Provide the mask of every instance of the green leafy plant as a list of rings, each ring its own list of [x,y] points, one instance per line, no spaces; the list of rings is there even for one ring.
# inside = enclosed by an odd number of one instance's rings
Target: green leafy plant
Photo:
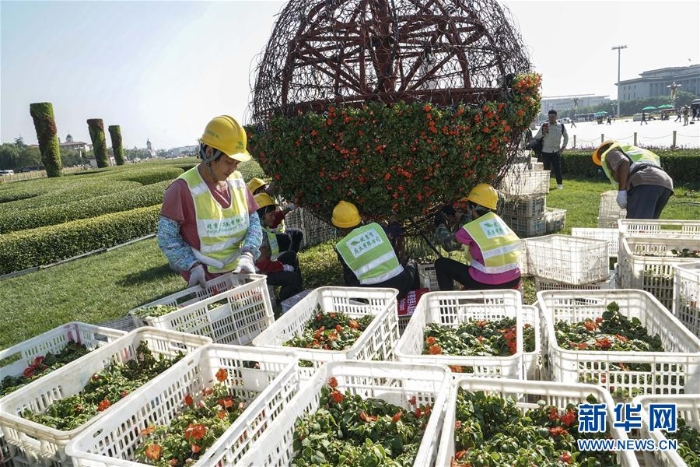
[[[514,150],[522,132],[534,118],[538,110],[540,75],[528,74],[517,76],[502,102],[486,102],[477,106],[439,107],[430,103],[398,103],[390,106],[372,101],[360,108],[328,106],[324,111],[306,113],[290,117],[282,115],[272,116],[264,129],[249,127],[249,149],[258,159],[262,167],[286,196],[325,219],[329,219],[334,205],[340,200],[350,201],[362,207],[363,215],[369,218],[387,218],[393,211],[400,220],[424,215],[434,204],[463,198],[476,183],[494,181],[506,162],[509,151]]]
[[[351,347],[373,320],[374,315],[367,315],[357,319],[352,319],[346,313],[332,311],[324,314],[321,310],[307,323],[302,333],[283,343],[284,346],[338,351]]]
[[[338,383],[333,376],[327,386],[322,387],[318,411],[296,420],[293,446],[295,453],[291,466],[331,465],[336,466],[412,466],[431,412],[430,405],[417,405],[415,395],[408,403],[412,410],[407,410],[380,399],[365,399],[348,391],[343,394],[337,390]]]
[[[578,451],[576,439],[607,438],[607,433],[578,433],[578,407],[572,403],[563,408],[549,405],[543,400],[538,401],[537,408],[521,411],[512,398],[503,398],[498,395],[490,395],[483,392],[470,392],[460,389],[457,395],[455,429],[455,454],[452,466],[466,465],[474,467],[524,466],[536,465],[544,467],[567,466],[605,466],[618,465],[614,452],[600,451]],[[589,396],[588,403],[596,403],[595,397]]]

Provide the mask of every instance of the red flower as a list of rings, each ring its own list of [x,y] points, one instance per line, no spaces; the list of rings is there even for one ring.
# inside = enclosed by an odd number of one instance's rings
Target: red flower
[[[396,423],[400,420],[403,415],[403,413],[402,411],[398,411],[392,418],[392,423]]]
[[[338,386],[338,383],[336,378],[335,377],[331,377],[329,380],[329,386],[334,389]]]
[[[199,440],[203,438],[206,434],[207,430],[206,426],[202,424],[194,424],[190,423],[186,429],[184,435],[185,439],[186,439],[190,442],[193,440]]]
[[[343,394],[337,391],[333,391],[333,392],[331,395],[332,398],[334,402],[339,403],[341,403],[342,402],[344,398]]]
[[[223,368],[221,368],[217,371],[216,375],[216,379],[220,382],[223,382],[227,380],[228,374],[227,370]]]
[[[563,424],[567,426],[571,426],[574,422],[576,418],[575,414],[574,414],[573,410],[570,409],[566,414],[561,417],[561,420]]]
[[[103,411],[110,407],[111,404],[109,400],[106,398],[99,402],[98,407],[98,411]]]
[[[187,394],[184,399],[185,406],[186,405],[192,405],[193,403],[193,399],[191,395],[189,394]]]
[[[561,454],[560,459],[561,461],[567,464],[571,464],[573,460],[572,457],[569,452],[565,451]]]

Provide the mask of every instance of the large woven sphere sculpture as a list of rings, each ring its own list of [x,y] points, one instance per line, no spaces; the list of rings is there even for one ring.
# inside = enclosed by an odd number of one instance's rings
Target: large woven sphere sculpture
[[[510,23],[505,10],[493,0],[290,0],[280,15],[258,68],[251,108],[251,124],[247,126],[250,150],[284,195],[327,221],[335,204],[342,199],[359,205],[365,219],[385,219],[393,214],[401,220],[426,217],[440,204],[460,199],[477,183],[497,183],[517,154],[517,140],[538,111],[540,77],[529,73],[530,65],[519,35]]]
[[[280,112],[291,114],[301,111],[324,109],[328,103],[353,103],[377,100],[387,103],[420,101],[443,105],[493,99],[495,90],[500,87],[507,76],[529,71],[530,64],[519,34],[511,24],[507,10],[493,0],[291,0],[281,13],[266,48],[255,82],[252,115],[253,123],[264,124],[270,114]]]

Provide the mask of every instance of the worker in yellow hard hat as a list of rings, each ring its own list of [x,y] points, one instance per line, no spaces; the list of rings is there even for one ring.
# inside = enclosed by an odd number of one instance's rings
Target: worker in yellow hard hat
[[[288,214],[296,209],[296,205],[292,202],[285,202],[282,209],[276,209],[274,213],[274,217],[269,223],[268,227],[275,230],[277,234],[277,240],[280,251],[285,251],[290,250],[298,253],[302,244],[304,234],[302,230],[294,228],[288,228],[284,223],[284,219]],[[263,193],[267,194],[273,199],[276,197],[273,188],[266,182],[260,178],[254,177],[249,181],[247,185],[253,196]]]
[[[479,184],[472,189],[468,195],[466,208],[471,221],[462,224],[453,236],[456,241],[446,246],[446,242],[442,241],[443,247],[450,251],[466,245],[470,265],[445,257],[438,258],[435,262],[436,275],[440,290],[453,290],[455,280],[469,290],[498,289],[519,289],[521,275],[518,263],[520,251],[520,239],[495,212],[498,201],[498,192],[488,184]],[[436,215],[437,237],[444,239],[447,230],[445,214],[440,212]]]
[[[242,126],[230,116],[223,115],[214,118],[206,126],[200,139],[199,156],[202,160],[199,164],[178,177],[167,189],[165,193],[158,226],[158,244],[173,268],[177,270],[190,286],[205,285],[206,280],[228,272],[255,273],[254,261],[260,254],[259,250],[262,240],[262,230],[257,212],[258,207],[241,174],[237,170],[239,163],[247,161],[251,158],[247,150],[247,135]]]
[[[297,294],[302,291],[302,277],[296,252],[291,250],[281,250],[278,241],[278,234],[272,227],[278,207],[274,199],[266,193],[262,192],[254,196],[259,207],[258,212],[263,228],[263,238],[260,250],[261,254],[256,262],[256,266],[259,271],[267,275],[267,284],[275,287],[279,286],[280,290],[277,299],[281,302]]]
[[[600,166],[607,177],[618,191],[617,202],[620,207],[627,210],[627,219],[658,219],[673,192],[673,180],[661,167],[660,158],[651,151],[628,144],[622,144],[613,140],[609,140],[600,144],[592,154],[592,159],[595,164]]]
[[[416,268],[412,266],[402,266],[384,229],[378,223],[374,222],[364,225],[357,207],[352,203],[345,201],[340,201],[333,210],[331,222],[334,226],[338,227],[343,238],[335,246],[338,257],[342,266],[345,285],[350,286],[392,288],[399,290],[398,299],[404,298],[410,291],[418,288]]]

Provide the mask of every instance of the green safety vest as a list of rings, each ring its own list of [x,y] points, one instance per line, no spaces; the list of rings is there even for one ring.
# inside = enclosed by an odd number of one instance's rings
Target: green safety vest
[[[268,227],[264,227],[264,230],[267,235],[268,242],[270,250],[270,261],[276,261],[278,257],[279,253],[279,247],[277,239],[276,229],[272,229]]]
[[[365,226],[355,229],[335,245],[337,250],[347,265],[356,276],[362,285],[370,285],[380,283],[390,279],[403,272],[403,268],[400,264],[385,232],[378,223],[371,223]]]
[[[630,161],[630,173],[637,167],[642,164],[652,165],[660,168],[661,166],[660,158],[655,154],[648,150],[631,145],[626,144],[614,143],[601,155],[601,165],[607,177],[611,182],[615,189],[619,188],[619,184],[615,179],[613,173],[606,163],[606,154],[612,150],[618,150],[624,153]]]
[[[480,248],[485,264],[480,263],[472,258],[470,265],[476,269],[487,274],[495,274],[507,272],[518,268],[518,258],[520,254],[520,239],[505,223],[500,217],[490,212],[462,226]]]
[[[200,250],[192,249],[195,256],[200,262],[207,265],[208,271],[214,273],[227,272],[236,268],[240,254],[240,250],[249,225],[249,215],[246,195],[247,187],[240,172],[236,171],[227,179],[231,196],[231,202],[230,207],[224,208],[217,202],[199,173],[196,166],[178,177],[186,182],[194,203],[198,235],[200,240]]]

